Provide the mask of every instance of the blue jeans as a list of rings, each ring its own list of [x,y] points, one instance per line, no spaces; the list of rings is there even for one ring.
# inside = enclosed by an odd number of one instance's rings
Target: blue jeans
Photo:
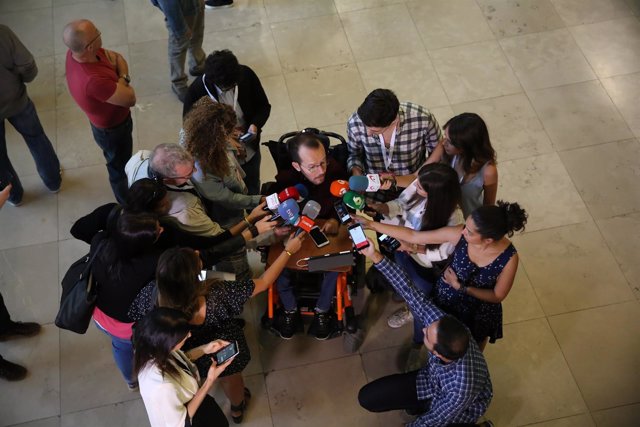
[[[97,323],[94,321],[98,329],[111,338],[112,346],[112,352],[116,365],[129,386],[137,385],[137,379],[133,377],[133,359],[134,355],[133,350],[133,345],[131,339],[125,339],[114,336]]]
[[[431,293],[433,286],[432,278],[433,274],[431,269],[422,266],[417,263],[407,254],[403,252],[395,252],[395,262],[399,265],[406,271],[416,288],[429,297]],[[423,334],[422,329],[425,327],[414,314],[414,330],[413,341],[417,344],[423,342]]]
[[[276,287],[282,304],[285,310],[290,311],[297,309],[297,301],[294,292],[294,285],[291,281],[289,269],[284,269],[276,281]],[[335,292],[338,275],[340,273],[334,272],[325,272],[321,283],[320,294],[316,303],[316,310],[323,312],[329,311],[331,307],[331,302]]]
[[[204,2],[200,1],[194,15],[184,16],[179,19],[183,19],[192,34],[190,39],[183,35],[176,34],[170,26],[168,20],[165,19],[168,32],[168,56],[170,68],[170,76],[173,88],[178,91],[186,91],[188,87],[188,78],[184,71],[185,62],[187,58],[187,52],[189,55],[189,69],[192,74],[200,73],[204,72],[204,63],[206,55],[202,47],[204,32]]]
[[[91,124],[93,135],[97,144],[102,150],[107,163],[106,164],[113,193],[120,204],[125,203],[128,189],[127,177],[125,171],[125,166],[132,155],[132,119],[130,113],[123,123],[111,128],[98,128]]]
[[[6,118],[22,136],[26,143],[36,164],[37,171],[47,188],[54,191],[60,188],[61,181],[59,160],[50,141],[44,132],[34,105],[29,98],[27,105],[19,114]],[[18,202],[22,200],[24,190],[18,176],[9,159],[6,144],[4,119],[0,123],[0,171],[9,172],[12,176],[12,188],[9,201]]]

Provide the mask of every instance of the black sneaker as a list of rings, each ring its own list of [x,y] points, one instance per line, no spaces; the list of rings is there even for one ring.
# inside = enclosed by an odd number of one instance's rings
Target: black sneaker
[[[336,323],[334,320],[334,314],[332,311],[326,312],[318,312],[316,311],[312,322],[309,328],[308,334],[314,335],[319,340],[325,340],[331,337],[336,329]]]
[[[296,311],[285,311],[280,314],[276,319],[272,329],[275,332],[282,338],[287,340],[292,338],[295,333],[302,329],[302,320],[299,311],[295,310]]]
[[[0,378],[10,381],[17,381],[21,380],[25,378],[27,374],[27,369],[19,365],[8,361],[4,359],[0,356]]]
[[[233,5],[233,0],[206,0],[205,3],[205,8],[208,9],[225,8],[232,7]]]
[[[41,327],[38,323],[30,322],[15,322],[11,321],[8,328],[1,332],[0,333],[0,341],[4,341],[11,338],[20,337],[27,337],[37,335],[40,331]]]

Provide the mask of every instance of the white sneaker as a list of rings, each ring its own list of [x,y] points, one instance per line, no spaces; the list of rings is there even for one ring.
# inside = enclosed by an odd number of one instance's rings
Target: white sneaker
[[[413,316],[409,309],[405,306],[404,306],[398,310],[388,317],[387,322],[388,326],[392,328],[399,328],[412,321],[413,321]]]

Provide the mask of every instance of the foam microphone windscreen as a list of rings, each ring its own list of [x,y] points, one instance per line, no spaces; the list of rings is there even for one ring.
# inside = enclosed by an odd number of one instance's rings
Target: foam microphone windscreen
[[[292,199],[296,200],[301,196],[296,188],[292,186],[293,187],[288,187],[283,190],[278,194],[278,198],[280,202],[283,202],[287,200]]]
[[[319,214],[321,210],[321,205],[317,202],[313,200],[309,200],[304,207],[302,211],[302,215],[306,216],[313,220],[315,220]]]
[[[292,225],[297,221],[300,212],[299,207],[296,201],[292,199],[289,199],[282,202],[278,207],[278,212],[285,222]]]
[[[330,188],[330,193],[335,197],[342,197],[350,188],[349,189],[349,184],[347,181],[343,180],[336,180],[331,183]]]
[[[349,207],[355,210],[362,210],[366,205],[364,196],[360,194],[353,191],[348,191],[343,197],[344,203]]]
[[[362,176],[354,175],[349,178],[349,182],[348,183],[351,190],[358,192],[363,192],[367,189],[368,185],[368,180],[366,176]]]
[[[298,200],[299,202],[305,199],[309,196],[309,192],[305,185],[299,183],[294,186],[297,190],[299,194]]]
[[[301,230],[308,232],[315,226],[315,222],[311,219],[306,216],[302,215],[296,225]]]

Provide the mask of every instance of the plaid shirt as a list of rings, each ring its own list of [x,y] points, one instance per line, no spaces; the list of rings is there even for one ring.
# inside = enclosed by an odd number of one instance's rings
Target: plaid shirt
[[[365,173],[379,173],[387,171],[399,175],[407,175],[416,172],[425,162],[428,156],[435,148],[443,136],[440,126],[434,116],[425,108],[419,105],[408,102],[400,103],[399,114],[399,129],[396,136],[395,145],[388,171],[385,165],[379,136],[368,136],[364,124],[357,113],[353,113],[348,121],[347,128],[349,155],[347,165],[349,171],[356,166],[360,167]],[[400,192],[391,190],[374,193],[369,193],[369,197],[376,201],[385,202],[397,198]]]
[[[431,400],[430,409],[407,426],[424,427],[443,426],[453,423],[473,423],[484,414],[492,398],[492,386],[486,362],[475,341],[471,338],[467,352],[462,358],[445,365],[439,358],[430,353],[427,365],[419,371],[416,381],[418,400]],[[390,261],[385,257],[381,262],[375,265],[407,303],[413,314],[426,326],[442,318],[445,314],[430,302],[428,298],[421,293],[412,285],[408,276],[398,265]]]

